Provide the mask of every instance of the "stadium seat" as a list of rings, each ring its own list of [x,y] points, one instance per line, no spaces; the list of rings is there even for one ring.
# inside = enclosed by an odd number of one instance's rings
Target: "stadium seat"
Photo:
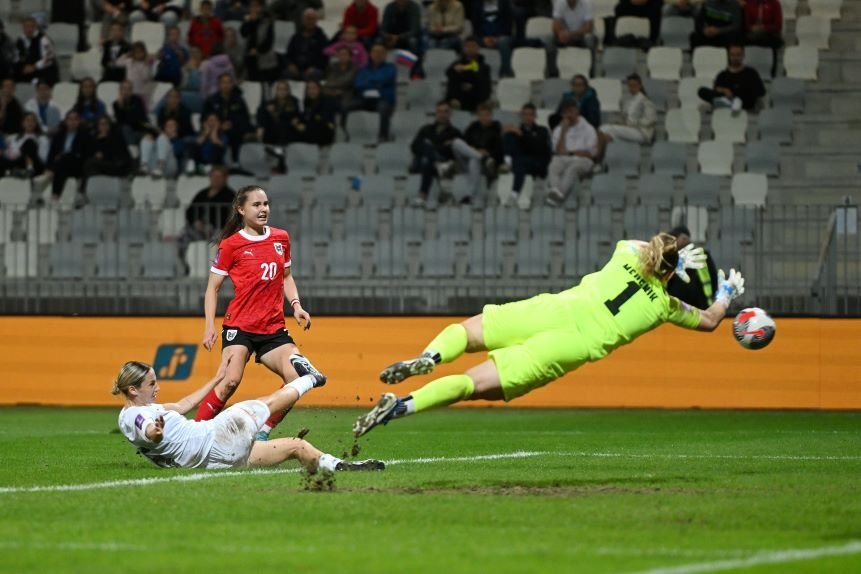
[[[286,149],[286,154],[288,171],[292,173],[299,173],[311,175],[317,173],[319,169],[320,159],[320,152],[319,147],[313,144],[305,143],[290,143]],[[353,117],[353,113],[348,117]]]
[[[656,80],[651,78],[642,78],[643,88],[649,98],[653,103],[658,111],[666,111],[668,106],[668,93],[667,86],[668,82],[660,80]]]
[[[757,205],[737,205],[735,206],[721,208],[719,214],[720,232],[721,236],[733,236],[737,238],[741,241],[748,241],[752,240],[756,226]]]
[[[119,86],[119,82],[100,82],[97,86],[97,96],[105,105],[110,116],[113,117],[113,104],[118,98]],[[54,99],[56,100],[56,86]]]
[[[661,21],[661,41],[664,46],[679,48],[684,50],[688,50],[690,46],[690,36],[694,29],[694,22],[692,18],[686,17],[664,16]]]
[[[87,27],[87,42],[91,50],[95,50],[101,53],[100,47],[102,40],[101,31],[102,33],[102,26],[96,22]],[[181,38],[187,38],[187,34],[183,34]]]
[[[492,237],[486,237],[483,241],[479,240],[471,242],[468,251],[468,255],[467,276],[474,277],[482,277],[486,278],[497,277],[501,276],[502,252],[502,246]]]
[[[830,46],[831,24],[830,19],[824,17],[812,16],[801,16],[796,22],[795,32],[797,37],[799,46],[807,46],[819,49],[827,50]]]
[[[601,108],[602,112],[621,112],[622,85],[620,80],[609,78],[595,78],[590,80],[590,86],[594,89],[601,104]]]
[[[450,120],[453,126],[462,132],[464,132],[475,118],[474,114],[465,110],[452,110],[450,116]],[[428,109],[435,109],[432,107]]]
[[[257,111],[263,100],[263,89],[261,83],[248,81],[246,80],[241,83],[241,92],[251,117],[254,118]],[[296,94],[292,94],[301,102],[302,101]],[[153,101],[159,101],[154,98]]]
[[[751,173],[760,173],[770,176],[778,176],[780,172],[780,147],[776,142],[770,141],[754,141],[748,143],[745,149],[746,172]]]
[[[345,212],[344,231],[345,238],[358,244],[365,243],[371,243],[376,240],[379,229],[379,211],[371,207],[365,206],[354,206]]]
[[[291,80],[287,80],[290,87],[290,92],[301,104],[304,100],[306,87],[306,83],[303,81]],[[253,109],[251,109],[252,115],[256,112],[256,107]],[[263,99],[261,98],[257,105],[263,102]],[[265,93],[264,89],[261,93]]]
[[[165,37],[165,25],[159,22],[153,22],[143,21],[132,24],[131,33],[131,43],[140,41],[144,43],[149,55],[154,56],[163,45]]]
[[[707,46],[699,46],[693,52],[692,60],[695,76],[712,82],[717,75],[727,67],[727,54],[726,49],[722,48]]]
[[[0,208],[0,244],[9,243],[13,238],[13,233],[16,226],[15,221],[24,210],[22,207],[15,207],[13,206]]]
[[[511,65],[518,80],[543,80],[545,71],[547,67],[547,51],[543,48],[516,48],[511,56]]]
[[[71,56],[77,52],[79,30],[77,25],[68,23],[55,22],[48,25],[46,32],[47,37],[51,39],[56,55],[63,57],[67,57]]]
[[[456,243],[466,243],[470,240],[472,228],[472,214],[471,209],[467,206],[455,205],[457,206],[444,206],[439,208],[437,212],[437,237]]]
[[[540,238],[544,241],[557,242],[562,243],[565,238],[565,211],[557,208],[543,205],[537,205],[530,210],[529,217],[529,228],[532,232],[534,238]]]
[[[607,16],[613,16],[617,2],[616,0],[594,0],[590,2],[591,8],[591,13],[594,20],[600,20]]]
[[[139,244],[145,243],[148,238],[150,229],[149,212],[141,209],[123,209],[118,212],[117,217],[117,237],[120,242]]]
[[[678,97],[682,108],[698,108],[704,104],[703,100],[698,95],[699,90],[704,87],[711,88],[713,84],[713,79],[696,77],[685,77],[680,80],[678,88]]]
[[[152,242],[144,245],[141,258],[142,264],[142,275],[145,278],[158,279],[166,279],[176,277],[177,250],[175,246],[159,242]]]
[[[541,105],[545,108],[551,108],[555,110],[558,106],[564,93],[570,90],[570,82],[571,76],[563,76],[560,70],[560,78],[550,78],[546,79],[542,82],[540,90],[541,96]]]
[[[284,212],[289,211],[297,211],[301,209],[303,192],[305,188],[305,175],[301,173],[295,173],[273,175],[270,179],[267,189],[270,202],[274,209]]]
[[[360,176],[364,171],[364,149],[359,144],[349,143],[335,143],[329,150],[329,156],[328,161],[331,173],[348,176]]]
[[[717,207],[720,203],[720,178],[715,176],[693,173],[686,176],[683,189],[685,198],[688,205],[697,205],[707,207]]]
[[[408,147],[420,127],[430,122],[430,118],[424,111],[414,110],[399,111],[392,116],[391,135],[401,146]],[[377,143],[375,134],[373,139],[364,141],[365,144]]]
[[[91,50],[84,52],[76,52],[72,57],[70,67],[70,76],[73,81],[80,81],[87,77],[94,78],[99,78],[103,72],[101,65],[101,53],[97,50]],[[22,101],[27,101],[23,98]]]
[[[274,23],[274,40],[273,44],[275,51],[283,54],[287,52],[287,47],[292,37],[295,33],[295,23],[291,21],[275,20]]]
[[[840,19],[841,15],[841,9],[843,4],[843,0],[808,0],[808,4],[811,16],[815,16],[828,19]]]
[[[175,87],[172,84],[167,82],[155,82],[150,100],[152,110],[157,105],[162,102],[169,91]],[[256,110],[256,108],[250,111],[253,118]]]
[[[661,230],[661,224],[659,208],[657,205],[650,204],[648,205],[634,205],[626,207],[623,214],[624,237],[640,239],[646,241]]]
[[[640,38],[648,39],[650,36],[650,23],[649,18],[625,16],[616,19],[615,30],[616,37],[620,37],[630,35]]]
[[[129,261],[128,244],[120,242],[112,242],[110,243],[101,243],[96,246],[95,257],[95,273],[96,277],[104,279],[115,279],[129,276]]]
[[[647,57],[647,64],[649,72],[649,76],[654,79],[679,81],[680,77],[683,59],[682,51],[680,48],[668,47],[654,47],[649,50]]]
[[[162,240],[172,240],[178,238],[186,223],[185,218],[185,208],[166,208],[159,213],[158,222],[158,227],[159,235]]]
[[[727,142],[715,141],[700,142],[697,155],[701,173],[708,175],[718,175],[727,176],[732,175],[733,167],[733,144]]]
[[[241,168],[253,174],[258,178],[264,179],[269,177],[271,170],[264,144],[252,142],[246,142],[240,147],[239,160],[239,164]]]
[[[424,112],[435,109],[436,104],[443,98],[444,93],[440,82],[431,80],[413,80],[408,83],[406,95],[406,104],[408,109],[415,109]]]
[[[184,174],[179,176],[176,186],[176,194],[180,206],[188,206],[196,195],[203,189],[209,187],[209,178],[206,176],[189,176]]]
[[[314,192],[315,204],[319,206],[325,206],[336,209],[345,209],[350,191],[350,184],[348,179],[342,175],[324,175],[317,177],[314,183]]]
[[[633,177],[639,175],[640,155],[640,144],[622,141],[614,141],[607,146],[604,160],[608,173],[619,174],[629,177]]]
[[[119,205],[122,188],[122,181],[119,177],[103,176],[100,175],[91,177],[87,181],[87,197],[91,205],[109,209],[116,209]]]
[[[44,207],[39,209],[35,209],[28,210],[24,220],[25,226],[24,231],[28,241],[41,245],[48,244],[54,244],[57,240],[57,234],[59,226],[59,210],[48,207]]]
[[[484,212],[484,232],[486,237],[493,237],[498,242],[505,242],[512,243],[517,241],[519,224],[519,211],[510,209],[497,205],[491,207],[487,207]]]
[[[784,20],[793,20],[797,19],[798,4],[798,0],[780,0]]]
[[[412,157],[409,147],[402,143],[387,142],[377,145],[375,152],[375,162],[378,172],[383,174],[406,175],[409,169]]]
[[[532,90],[530,81],[522,78],[504,78],[498,82],[496,91],[500,109],[519,111],[524,104],[532,100]]]
[[[163,179],[155,179],[148,177],[139,177],[134,178],[132,182],[131,193],[132,198],[136,206],[146,206],[151,208],[160,209],[164,204],[167,192],[167,182]]]
[[[375,244],[374,249],[374,277],[383,278],[399,278],[403,277],[407,274],[406,255],[406,247],[404,243],[396,238],[385,241],[380,241]]]
[[[715,141],[722,141],[732,143],[744,143],[746,140],[746,135],[748,124],[748,117],[747,112],[743,111],[735,113],[730,108],[718,108],[713,111],[712,116],[712,129]]]
[[[676,206],[671,212],[670,226],[684,225],[689,228],[691,240],[698,244],[703,244],[706,240],[709,223],[709,213],[706,207],[686,205],[688,206]]]
[[[748,66],[755,69],[764,80],[771,78],[774,60],[774,53],[771,48],[756,46],[747,46],[745,49],[744,63]]]
[[[411,207],[404,207],[393,210],[393,237],[406,243],[414,243],[419,242],[424,238],[426,225],[426,211],[423,209],[419,209]]]
[[[425,53],[423,61],[423,66],[426,76],[428,82],[438,82],[446,79],[446,71],[451,64],[456,60],[456,54],[449,50],[441,49],[428,49]]]
[[[646,174],[638,178],[637,183],[637,194],[642,205],[655,205],[665,208],[670,208],[673,203],[675,195],[675,187],[673,177],[667,174]]]
[[[186,252],[185,258],[189,271],[189,277],[198,279],[207,278],[210,273],[211,261],[215,254],[215,247],[209,241],[195,241],[190,243]]]
[[[763,140],[768,140],[782,144],[790,144],[793,140],[793,129],[794,117],[792,112],[789,108],[783,107],[776,107],[774,108],[765,109],[759,114],[758,121],[759,138]]]
[[[493,49],[483,48],[479,50],[490,70],[492,79],[496,80],[499,78],[501,63],[501,57],[498,51]],[[449,58],[451,58],[451,53],[449,53]]]
[[[361,244],[349,238],[329,242],[327,246],[327,277],[344,279],[361,277],[362,271]]]
[[[685,144],[680,143],[659,141],[654,144],[651,151],[651,155],[652,167],[655,174],[661,174],[671,176],[684,176],[687,166],[687,148]]]
[[[455,249],[454,242],[446,237],[442,238],[427,240],[422,243],[420,251],[421,257],[420,275],[423,277],[454,277],[455,273]],[[475,244],[482,245],[480,241]]]
[[[802,80],[815,80],[818,78],[819,56],[818,50],[815,47],[799,45],[785,48],[783,61],[787,77]]]
[[[771,101],[773,107],[781,107],[785,106],[789,108],[793,111],[803,111],[806,103],[806,97],[805,84],[803,80],[783,77],[781,78],[776,78],[772,81],[770,89]]]
[[[10,278],[32,278],[38,276],[38,265],[39,261],[38,248],[38,244],[27,241],[21,241],[8,243],[4,247],[4,276]]]
[[[0,180],[0,205],[4,206],[23,206],[27,205],[31,198],[31,182],[27,179],[19,178],[5,177]]]
[[[60,110],[61,116],[65,116],[66,113],[73,108],[77,100],[79,90],[79,86],[74,83],[61,81],[54,85],[53,90],[52,101]],[[104,100],[107,107],[111,107],[111,104]]]
[[[354,143],[366,144],[375,143],[377,140],[379,129],[379,114],[375,112],[363,111],[354,111],[347,114],[346,131],[350,141]],[[401,114],[396,113],[393,118],[393,123]],[[417,129],[414,125],[413,130]]]
[[[57,278],[65,278],[69,279],[83,277],[85,264],[83,253],[83,244],[75,239],[75,240],[67,242],[60,242],[53,246],[49,253],[49,264],[51,276]]]
[[[610,47],[605,49],[602,59],[603,71],[603,76],[620,80],[637,71],[637,49],[632,48]]]
[[[700,124],[701,121],[699,109],[691,107],[689,108],[682,108],[670,109],[667,113],[665,119],[665,128],[667,133],[667,137],[670,142],[681,143],[697,143],[699,140]]]
[[[761,206],[765,204],[768,190],[768,183],[766,175],[762,174],[746,173],[740,173],[733,176],[731,184],[731,192],[735,205],[744,205]]]
[[[540,238],[535,238],[525,239],[518,242],[515,249],[515,275],[518,277],[534,277],[541,278],[549,276],[550,262],[550,251],[548,242]]]
[[[103,220],[101,211],[95,207],[91,206],[87,206],[81,209],[73,210],[71,220],[71,238],[86,244],[93,244],[102,241]]]
[[[36,95],[36,87],[33,83],[27,82],[17,82],[15,85],[15,96],[19,103],[24,104]]]
[[[380,210],[389,210],[393,207],[396,194],[394,180],[391,174],[385,174],[364,176],[361,183],[360,192],[363,206],[369,207]]]
[[[553,18],[537,16],[527,19],[525,34],[526,38],[540,40],[545,46],[550,44],[553,40],[554,36],[553,27]]]
[[[599,174],[592,178],[591,187],[591,197],[593,205],[614,208],[622,208],[626,200],[626,194],[627,184],[624,175],[618,174]]]
[[[559,77],[565,84],[563,91],[569,89],[570,79],[577,74],[581,74],[588,78],[591,74],[593,62],[591,49],[585,48],[570,47],[568,48],[560,48],[557,52],[557,66]],[[557,100],[561,96],[561,92],[557,94]]]

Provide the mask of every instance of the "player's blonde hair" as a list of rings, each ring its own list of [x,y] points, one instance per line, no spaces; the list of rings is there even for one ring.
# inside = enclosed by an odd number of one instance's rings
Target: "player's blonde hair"
[[[678,249],[675,237],[667,233],[661,232],[651,238],[647,245],[641,249],[639,254],[641,267],[642,271],[655,277],[662,281],[666,280],[675,269],[678,261]]]
[[[149,364],[137,361],[129,361],[122,366],[114,382],[111,392],[111,395],[128,394],[128,389],[132,387],[140,387],[152,367]]]

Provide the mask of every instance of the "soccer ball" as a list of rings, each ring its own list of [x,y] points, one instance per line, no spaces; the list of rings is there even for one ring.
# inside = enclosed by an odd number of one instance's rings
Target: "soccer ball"
[[[733,322],[733,333],[738,342],[746,349],[757,350],[766,347],[773,339],[775,335],[775,321],[763,310],[755,307],[743,309],[735,318]]]

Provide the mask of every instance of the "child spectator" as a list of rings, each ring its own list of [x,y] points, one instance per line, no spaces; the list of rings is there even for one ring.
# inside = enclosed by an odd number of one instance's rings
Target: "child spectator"
[[[56,132],[62,122],[62,115],[58,107],[52,102],[52,86],[46,82],[42,81],[36,86],[36,95],[26,102],[24,107],[25,111],[34,113],[40,125],[41,130],[50,137]]]
[[[0,162],[0,177],[5,176],[7,171],[11,169],[13,177],[23,177],[30,178],[39,176],[44,173],[49,149],[49,140],[43,134],[37,118],[34,113],[28,112],[23,116],[21,128],[19,134],[6,138],[6,148]]]
[[[212,53],[210,58],[201,63],[200,68],[200,95],[203,101],[217,93],[219,84],[219,78],[226,74],[230,76],[236,84],[237,78],[231,59],[224,52],[224,48],[221,44],[217,43],[213,46]]]
[[[357,70],[363,68],[368,63],[368,56],[366,48],[362,43],[358,41],[357,31],[354,26],[349,26],[343,30],[339,40],[334,42],[324,49],[323,53],[330,58],[337,56],[337,52],[342,49],[346,49],[351,57],[353,67]]]
[[[144,175],[151,175],[156,178],[165,177],[171,179],[176,178],[184,162],[186,150],[186,140],[179,134],[177,121],[171,118],[165,122],[163,131],[155,138],[146,138],[141,142],[140,173]]]
[[[156,109],[157,124],[159,129],[163,131],[168,120],[174,120],[177,124],[177,132],[180,137],[187,138],[195,136],[195,131],[192,123],[190,111],[183,102],[181,94],[176,88],[172,88],[165,96],[163,102],[160,102]]]
[[[202,54],[200,48],[196,47],[192,47],[189,52],[189,58],[183,69],[183,78],[180,87],[181,98],[185,106],[191,111],[198,114],[202,109],[202,77],[201,72]]]
[[[331,99],[337,105],[340,110],[346,110],[352,97],[355,80],[357,73],[357,69],[354,64],[353,56],[347,47],[343,46],[336,53],[336,61],[330,64],[327,69],[323,91],[324,96]]]
[[[134,93],[138,95],[146,102],[148,102],[153,89],[153,77],[152,70],[153,60],[148,54],[144,42],[135,42],[132,46],[130,52],[120,58],[126,68],[126,79],[131,82]]]
[[[120,58],[130,51],[131,46],[125,38],[125,28],[120,22],[113,22],[110,27],[110,31],[108,39],[103,42],[101,63],[103,70],[102,81],[108,81],[119,82],[125,79],[126,68]]]
[[[234,79],[228,74],[222,74],[219,79],[219,91],[212,95],[204,102],[203,113],[205,117],[216,114],[220,120],[220,129],[227,135],[234,159],[238,161],[240,147],[245,137],[251,131],[251,124],[248,110],[244,99],[239,88],[235,84]]]
[[[228,137],[222,130],[221,122],[217,114],[213,113],[206,116],[199,135],[191,147],[190,160],[187,171],[191,172],[195,169],[204,171],[210,166],[223,164],[226,157],[226,153],[229,143]]]
[[[188,32],[188,43],[189,47],[195,47],[199,48],[204,58],[209,57],[213,44],[224,41],[224,29],[221,20],[213,14],[213,5],[211,0],[203,0],[200,5],[200,13],[192,19]]]

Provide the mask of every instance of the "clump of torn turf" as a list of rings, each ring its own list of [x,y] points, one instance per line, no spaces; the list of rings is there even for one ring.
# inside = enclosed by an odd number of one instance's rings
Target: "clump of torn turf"
[[[303,471],[301,474],[301,482],[300,489],[309,492],[331,492],[336,490],[336,486],[335,473],[327,470],[320,470],[314,473]]]
[[[354,441],[349,451],[345,450],[340,457],[345,460],[349,458],[356,457],[361,451],[361,447],[357,440]]]
[[[297,433],[296,437],[299,439],[304,439],[305,435],[306,437],[310,431],[309,427],[304,427]]]

